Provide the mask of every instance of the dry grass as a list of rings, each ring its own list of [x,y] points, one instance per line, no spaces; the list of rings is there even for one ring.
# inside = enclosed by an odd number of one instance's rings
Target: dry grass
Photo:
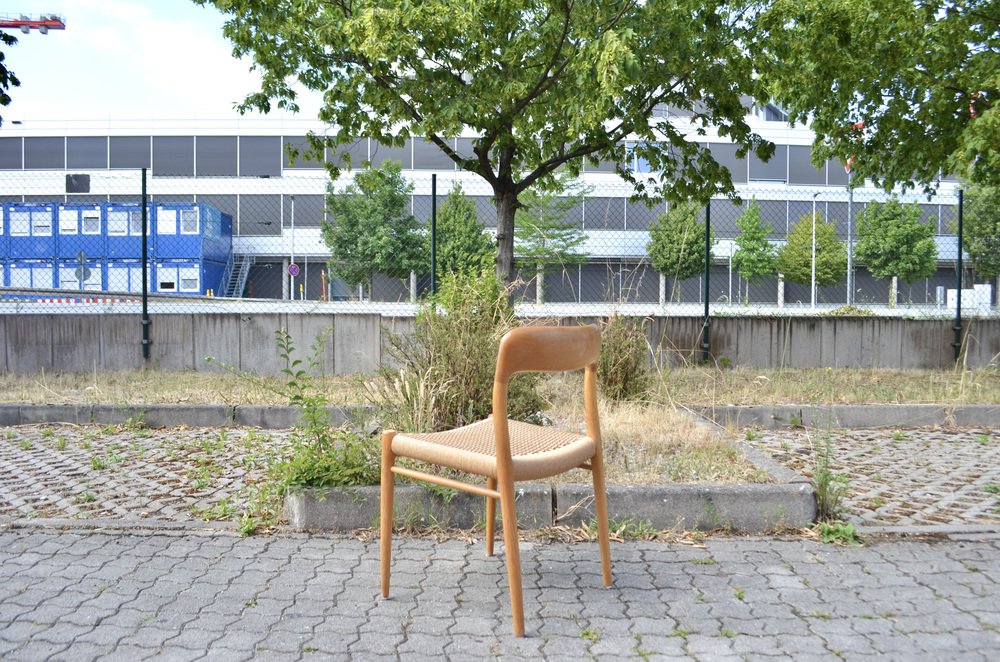
[[[896,403],[901,404],[935,403],[940,404],[1000,404],[1000,371],[995,368],[982,368],[970,370],[896,370],[829,368],[766,370],[742,367],[730,369],[692,366],[664,371],[657,397],[665,401],[689,405],[848,404]]]
[[[131,404],[178,403],[191,404],[287,404],[287,400],[276,394],[261,384],[226,373],[141,371],[73,373],[41,373],[29,376],[6,374],[0,374],[0,402],[10,403]],[[331,404],[355,404],[362,401],[361,379],[355,377],[335,377],[331,378],[317,378],[314,382],[318,390],[324,393]],[[277,378],[266,378],[261,383],[276,386],[282,385],[284,380]]]
[[[662,404],[651,402],[614,403],[601,400],[600,415],[607,470],[607,481],[614,483],[705,483],[764,482],[768,477],[749,463],[738,449],[710,426],[696,423],[691,415]],[[553,377],[544,383],[544,395],[551,408],[545,413],[561,425],[581,431],[584,427],[584,414],[579,377]],[[558,479],[567,482],[585,482],[591,479],[584,471],[574,471]]]

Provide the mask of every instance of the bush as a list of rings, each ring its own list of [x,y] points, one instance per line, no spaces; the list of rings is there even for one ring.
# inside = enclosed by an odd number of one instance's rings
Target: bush
[[[424,302],[417,313],[414,332],[411,336],[389,334],[388,354],[399,369],[383,368],[367,386],[368,401],[376,407],[384,427],[421,431],[435,431],[468,424],[487,417],[492,411],[492,388],[499,342],[504,335],[518,324],[509,301],[510,289],[501,285],[492,272],[485,272],[480,275],[449,274],[442,281],[437,296]],[[508,397],[509,416],[515,420],[537,421],[543,403],[536,389],[538,375],[520,374],[511,379]]]
[[[607,398],[615,401],[632,400],[639,398],[646,394],[650,382],[646,364],[648,348],[641,321],[614,314],[602,322],[602,343],[597,376],[601,393]]]

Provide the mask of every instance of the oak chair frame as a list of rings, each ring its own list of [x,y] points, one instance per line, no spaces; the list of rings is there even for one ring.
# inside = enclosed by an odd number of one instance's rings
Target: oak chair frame
[[[514,486],[516,481],[553,476],[576,467],[592,471],[603,585],[610,586],[612,579],[603,457],[597,403],[597,364],[600,348],[600,333],[595,326],[561,327],[529,327],[513,329],[502,340],[499,348],[492,397],[493,414],[489,419],[444,433],[412,435],[387,429],[382,434],[380,508],[380,568],[381,594],[385,599],[389,596],[394,485],[396,474],[483,496],[486,500],[486,555],[493,556],[496,521],[496,503],[500,501],[514,635],[524,637],[523,600]],[[509,421],[507,417],[508,386],[511,376],[519,372],[558,372],[584,369],[583,392],[587,435],[572,435],[558,429]],[[396,465],[396,459],[406,457],[484,476],[486,487]],[[478,431],[481,438],[490,428],[494,447],[488,451],[465,452],[464,441]],[[540,440],[540,444],[521,454],[512,452],[512,427],[515,446],[525,437]],[[453,446],[444,446],[438,442],[446,433]]]

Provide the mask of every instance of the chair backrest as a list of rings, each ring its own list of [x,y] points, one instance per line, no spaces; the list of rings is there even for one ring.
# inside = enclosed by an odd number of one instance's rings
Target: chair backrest
[[[501,341],[498,355],[495,382],[506,382],[513,373],[526,371],[551,372],[584,369],[597,363],[600,350],[600,331],[594,326],[529,326],[516,328],[507,333]]]
[[[594,325],[589,326],[521,327],[512,330],[503,337],[499,349],[493,391],[494,433],[498,460],[509,467],[510,459],[509,433],[507,419],[507,399],[508,385],[511,375],[518,372],[552,372],[585,369],[583,391],[587,435],[600,445],[601,435],[597,407],[596,371],[600,350],[600,332]]]

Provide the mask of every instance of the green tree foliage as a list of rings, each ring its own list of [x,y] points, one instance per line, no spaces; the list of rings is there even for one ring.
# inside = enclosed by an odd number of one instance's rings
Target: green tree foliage
[[[743,98],[767,98],[760,78],[754,0],[671,0],[587,2],[568,0],[354,0],[350,2],[318,2],[314,0],[193,0],[200,4],[212,3],[228,16],[223,32],[233,42],[235,56],[249,56],[262,77],[261,89],[247,96],[240,107],[267,112],[274,106],[297,110],[295,84],[323,93],[324,104],[318,115],[332,130],[311,137],[314,147],[346,145],[359,136],[398,146],[411,136],[421,136],[438,147],[462,169],[479,175],[491,186],[497,209],[497,275],[508,280],[513,276],[515,215],[521,195],[565,166],[575,176],[587,160],[619,163],[619,173],[644,193],[657,193],[676,200],[705,199],[714,192],[734,192],[729,171],[715,160],[700,137],[711,127],[737,144],[739,157],[750,151],[768,159],[775,147],[748,126]],[[636,175],[626,166],[632,153],[647,161],[654,176]],[[691,119],[677,125],[652,112],[655,107],[671,108]],[[469,149],[456,149],[450,138],[466,132],[476,135]],[[332,172],[345,164],[330,163]]]
[[[672,301],[679,293],[679,285],[680,281],[699,275],[705,270],[705,224],[701,217],[702,206],[695,202],[684,202],[671,205],[670,209],[656,220],[650,228],[651,240],[647,246],[653,268],[660,274],[673,278]],[[714,244],[714,234],[710,234],[709,242]]]
[[[516,213],[516,253],[523,263],[537,265],[540,270],[546,272],[560,271],[567,265],[583,263],[587,257],[578,250],[586,238],[580,224],[565,220],[567,213],[580,205],[590,188],[561,175],[556,177],[552,188],[544,191],[530,190],[521,195],[521,206]]]
[[[818,163],[831,156],[845,160],[853,154],[855,175],[871,178],[890,189],[897,184],[921,183],[931,189],[942,171],[965,174],[975,182],[1000,184],[1000,110],[1000,0],[775,0],[762,18],[769,37],[760,56],[775,65],[765,73],[777,101],[788,107],[794,120],[808,121],[816,134],[814,157]],[[856,122],[864,122],[863,131],[854,128]]]
[[[983,278],[1000,278],[1000,187],[990,187],[976,186],[965,192],[963,216],[963,245],[970,257],[977,274]]]
[[[321,227],[322,237],[331,250],[330,271],[350,285],[370,284],[372,274],[377,271],[396,278],[404,278],[412,271],[427,269],[429,252],[425,234],[409,210],[412,185],[403,179],[399,162],[390,162],[379,168],[370,168],[358,173],[342,194],[327,193],[327,209],[332,217],[332,222],[324,222]]]
[[[6,65],[6,57],[4,52],[0,49],[0,106],[9,106],[11,99],[9,92],[11,88],[20,86],[20,81],[13,72]],[[10,47],[17,44],[17,38],[0,30],[0,44],[6,47]],[[2,125],[2,116],[0,116],[0,125]]]
[[[494,250],[493,244],[488,235],[478,223],[475,203],[463,193],[461,184],[456,183],[437,213],[437,241],[436,254],[438,271],[442,274],[456,273],[477,274],[491,266]]]
[[[811,284],[812,256],[812,231],[813,215],[807,214],[802,216],[788,234],[786,244],[778,250],[775,266],[788,282],[803,284]],[[834,223],[822,219],[817,212],[816,217],[816,282],[818,286],[827,286],[834,285],[844,280],[847,272],[847,255],[845,243],[838,238]]]
[[[903,205],[896,198],[883,203],[872,203],[866,206],[858,217],[858,238],[854,248],[856,258],[865,265],[870,273],[878,278],[896,278],[908,282],[931,276],[937,269],[937,252],[932,226],[921,223],[921,211],[917,204]],[[890,287],[890,305],[895,305],[895,281]]]
[[[760,208],[755,199],[752,199],[748,207],[737,220],[737,226],[741,232],[735,241],[737,249],[733,255],[733,262],[742,278],[750,283],[758,283],[775,271],[776,249],[768,240],[770,229],[762,220],[760,214]]]

